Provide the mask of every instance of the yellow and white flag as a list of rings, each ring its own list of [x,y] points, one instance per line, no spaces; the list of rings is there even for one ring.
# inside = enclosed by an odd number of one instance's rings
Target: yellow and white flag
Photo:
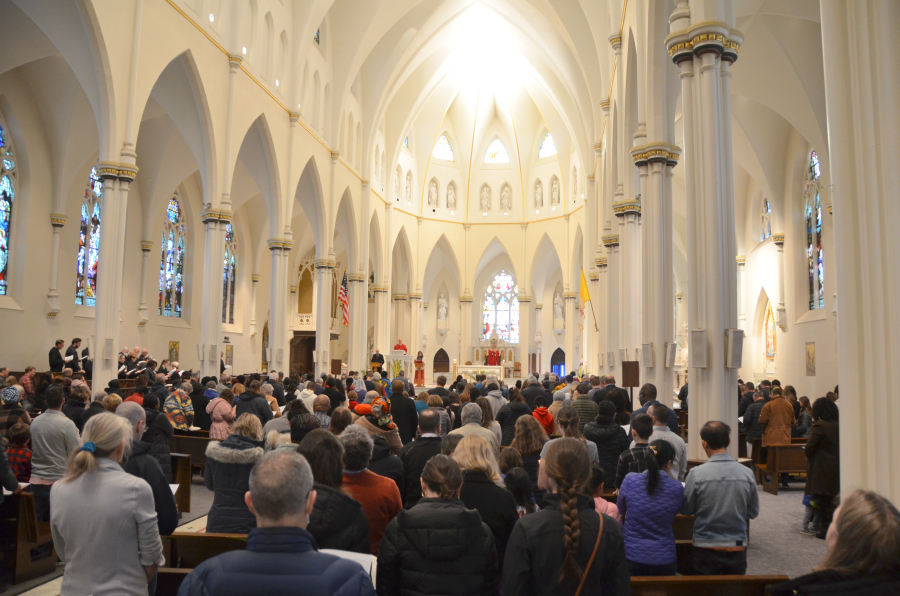
[[[589,287],[583,270],[582,268],[581,273],[579,296],[579,309],[583,320],[585,317],[585,308],[590,302],[595,326],[595,330],[599,331],[596,320],[596,316],[594,312],[589,292]],[[580,329],[583,329],[583,325],[579,322]]]

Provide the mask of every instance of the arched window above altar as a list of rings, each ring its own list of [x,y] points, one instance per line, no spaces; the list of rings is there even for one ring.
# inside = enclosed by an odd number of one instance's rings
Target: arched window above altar
[[[511,275],[502,270],[494,278],[485,291],[482,314],[482,341],[488,341],[496,334],[496,338],[503,342],[514,344],[519,343],[519,308],[517,284]]]

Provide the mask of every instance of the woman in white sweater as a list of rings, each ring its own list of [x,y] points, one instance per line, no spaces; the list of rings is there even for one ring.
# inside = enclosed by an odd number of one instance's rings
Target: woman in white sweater
[[[59,557],[66,564],[60,596],[90,594],[94,596],[123,595],[146,596],[150,582],[155,584],[157,567],[164,562],[152,492],[147,482],[124,471],[120,465],[126,451],[130,451],[133,431],[127,419],[108,413],[102,413],[91,418],[85,426],[82,436],[83,444],[69,459],[66,475],[53,485],[50,494],[51,532]]]

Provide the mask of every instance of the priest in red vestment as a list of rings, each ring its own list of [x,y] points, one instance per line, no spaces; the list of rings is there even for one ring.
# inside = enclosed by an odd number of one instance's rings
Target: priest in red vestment
[[[406,355],[408,351],[407,345],[403,344],[402,339],[398,339],[398,340],[397,344],[392,348],[395,350],[402,350]]]

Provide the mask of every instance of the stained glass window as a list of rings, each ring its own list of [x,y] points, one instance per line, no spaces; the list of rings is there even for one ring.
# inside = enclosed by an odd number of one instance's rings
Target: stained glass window
[[[771,224],[771,208],[767,199],[763,198],[760,217],[760,241],[766,240],[768,238],[772,235]]]
[[[0,295],[7,295],[9,291],[8,282],[10,248],[12,239],[11,234],[12,210],[16,192],[16,167],[13,152],[4,135],[4,128],[0,125],[0,164]]]
[[[79,247],[77,255],[76,305],[95,306],[97,293],[97,271],[99,256],[99,247],[103,183],[97,175],[96,168],[92,168],[84,195],[81,211],[81,218],[79,236]]]
[[[808,170],[804,213],[806,226],[806,253],[808,277],[809,309],[824,308],[824,273],[822,231],[822,216],[821,199],[819,191],[819,178],[821,174],[820,166],[816,152],[812,151]]]
[[[442,135],[438,140],[433,150],[432,157],[448,161],[453,161],[454,157],[452,147],[447,139],[446,135]]]
[[[542,158],[553,156],[557,154],[557,150],[551,134],[548,131],[544,136],[540,146],[538,155],[539,159]]]
[[[320,45],[320,29],[317,29],[314,35],[314,40],[317,45]]]
[[[409,149],[409,138],[407,135],[404,139],[403,143],[403,147]]]
[[[496,332],[496,337],[502,341],[515,344],[519,343],[519,304],[517,296],[518,290],[514,279],[502,269],[486,289],[483,305],[482,322],[482,340],[490,340]]]
[[[223,267],[223,299],[222,322],[234,324],[234,311],[237,252],[237,244],[232,224],[228,223],[226,226],[225,253]]]
[[[159,314],[168,317],[182,318],[185,248],[186,248],[185,229],[182,208],[176,194],[168,203],[163,224],[161,244],[161,257],[159,275]]]
[[[499,139],[495,139],[488,148],[484,158],[484,163],[509,163],[510,159],[507,150],[503,144]]]

